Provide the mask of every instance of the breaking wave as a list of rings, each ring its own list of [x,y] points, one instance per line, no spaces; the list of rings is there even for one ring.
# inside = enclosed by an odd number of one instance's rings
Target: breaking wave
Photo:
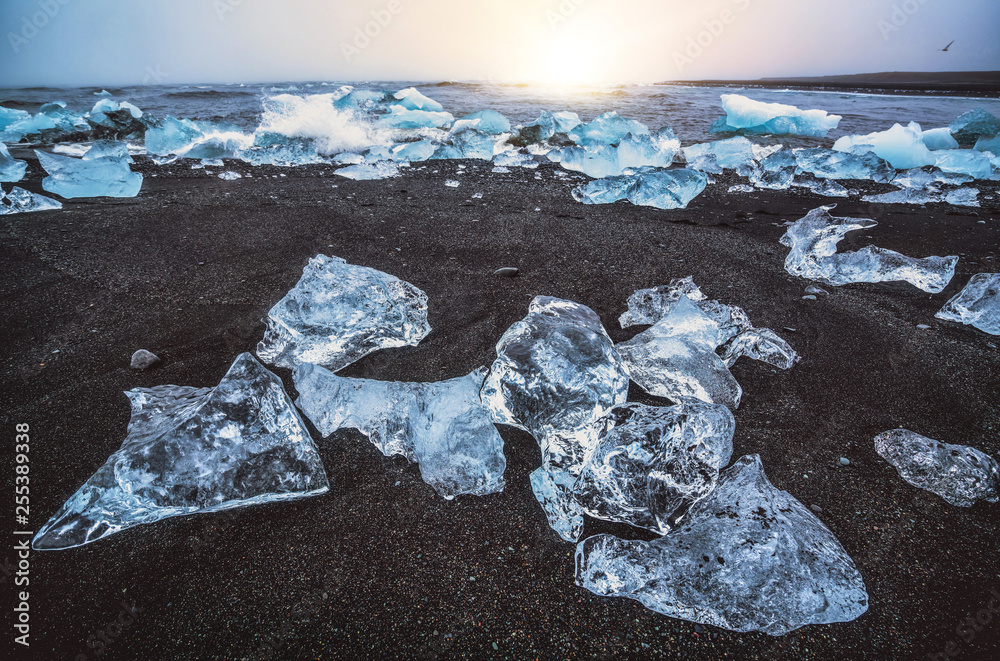
[[[257,132],[271,132],[294,138],[303,138],[311,140],[320,154],[329,155],[347,151],[359,151],[376,144],[389,144],[388,136],[378,130],[363,117],[353,111],[339,110],[332,104],[346,92],[339,91],[335,93],[300,96],[283,94],[263,98],[262,119]]]

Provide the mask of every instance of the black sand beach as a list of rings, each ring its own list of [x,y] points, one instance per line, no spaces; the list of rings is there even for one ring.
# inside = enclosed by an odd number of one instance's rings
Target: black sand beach
[[[239,352],[254,351],[267,310],[296,283],[307,260],[320,252],[394,274],[427,292],[432,332],[418,347],[377,352],[341,373],[385,380],[430,381],[460,376],[495,359],[494,343],[538,293],[572,299],[595,309],[615,342],[639,331],[617,327],[631,292],[690,274],[709,297],[744,307],[755,325],[774,328],[803,356],[787,373],[744,358],[732,370],[746,392],[737,419],[734,457],[759,452],[769,479],[818,513],[860,568],[870,595],[870,611],[853,623],[803,628],[783,637],[736,633],[659,616],[633,601],[598,597],[574,585],[574,547],[555,536],[529,488],[528,473],[541,463],[537,444],[525,433],[501,427],[509,464],[503,494],[443,501],[402,458],[386,459],[357,432],[317,440],[332,488],[316,498],[165,520],[73,550],[31,553],[31,657],[39,659],[450,659],[675,658],[698,659],[924,659],[956,651],[960,660],[1000,658],[1000,613],[977,631],[962,623],[1000,593],[997,504],[960,508],[905,483],[872,449],[875,434],[899,426],[996,455],[1000,447],[1000,351],[997,337],[934,318],[933,314],[977,272],[1000,272],[1000,206],[997,182],[976,182],[984,208],[881,206],[790,191],[726,194],[730,181],[723,176],[685,210],[578,205],[553,165],[494,175],[488,162],[438,162],[385,181],[354,182],[333,175],[328,166],[228,168],[254,176],[228,182],[186,165],[155,166],[140,158],[146,180],[137,199],[67,201],[61,211],[12,215],[2,218],[2,401],[10,466],[15,423],[31,424],[31,528],[37,530],[122,443],[130,413],[123,390],[166,384],[215,386]],[[876,218],[879,226],[847,236],[841,251],[873,244],[914,256],[960,254],[957,274],[945,292],[932,296],[905,284],[850,285],[814,301],[801,299],[808,282],[784,272],[783,223],[838,201],[837,214]],[[129,370],[129,356],[142,347],[160,355],[163,366],[143,372]],[[639,530],[588,519],[584,532],[642,536]],[[39,164],[31,161],[25,187],[41,193]],[[517,279],[492,275],[506,265],[520,268]],[[275,370],[294,398],[290,372]],[[856,182],[874,193],[891,187]],[[634,400],[655,402],[633,387]],[[120,618],[123,604],[138,614]]]

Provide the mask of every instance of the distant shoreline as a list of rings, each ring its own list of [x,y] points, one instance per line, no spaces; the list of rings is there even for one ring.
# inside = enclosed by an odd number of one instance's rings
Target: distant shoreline
[[[1000,71],[973,71],[969,72],[890,72],[812,77],[763,78],[754,80],[709,80],[687,81],[662,81],[664,85],[678,84],[701,86],[734,86],[763,88],[824,89],[842,91],[857,91],[875,93],[928,93],[952,95],[1000,96]]]

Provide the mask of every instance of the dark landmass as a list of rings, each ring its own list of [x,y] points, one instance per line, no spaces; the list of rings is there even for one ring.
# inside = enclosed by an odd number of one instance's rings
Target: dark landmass
[[[973,71],[969,72],[889,72],[813,77],[764,78],[755,80],[714,80],[677,82],[686,85],[730,86],[843,90],[875,92],[902,92],[984,96],[995,97],[1000,90],[1000,71]]]
[[[554,535],[529,488],[528,475],[541,461],[532,437],[502,426],[508,462],[504,493],[445,501],[401,458],[387,459],[357,433],[344,431],[317,441],[332,487],[323,497],[171,519],[129,530],[78,549],[31,553],[31,648],[23,651],[7,639],[4,658],[57,660],[322,659],[918,659],[958,649],[962,659],[996,659],[1000,653],[1000,620],[958,633],[1000,591],[1000,505],[959,508],[907,484],[873,450],[874,435],[899,426],[996,455],[1000,447],[1000,352],[997,339],[970,327],[934,320],[934,314],[975,272],[1000,272],[998,184],[977,182],[985,208],[882,206],[840,199],[836,213],[876,218],[879,226],[849,235],[842,251],[873,244],[915,256],[959,254],[958,273],[945,292],[933,296],[901,283],[841,286],[815,302],[801,299],[808,282],[784,272],[783,225],[832,200],[800,190],[726,194],[734,178],[722,177],[685,210],[664,211],[628,205],[586,206],[576,203],[553,165],[496,175],[485,162],[434,162],[385,181],[349,182],[324,165],[289,169],[228,164],[249,177],[229,182],[184,164],[157,167],[138,159],[146,178],[138,198],[66,201],[64,210],[0,217],[2,358],[5,481],[12,483],[14,423],[31,424],[31,528],[36,530],[120,447],[130,415],[124,389],[170,384],[214,387],[239,353],[256,349],[267,310],[296,283],[308,259],[321,252],[394,274],[427,291],[432,332],[418,347],[377,352],[341,373],[387,380],[430,381],[460,376],[495,359],[494,343],[539,294],[569,298],[595,308],[616,342],[642,329],[619,329],[616,322],[631,292],[690,274],[710,297],[744,307],[754,323],[784,335],[804,359],[788,372],[743,358],[732,370],[746,392],[736,418],[735,457],[758,452],[771,482],[812,506],[854,559],[870,593],[870,610],[856,622],[803,628],[782,637],[742,634],[659,616],[631,600],[598,597],[574,585],[574,548]],[[129,369],[130,355],[142,347],[162,357],[162,366],[142,372]],[[635,538],[640,530],[587,519],[585,535],[607,532]],[[40,193],[41,170],[33,160],[25,187]],[[517,278],[495,277],[495,268],[519,267]],[[139,610],[133,621],[119,620],[123,605]],[[294,398],[290,371],[276,370]],[[888,186],[856,182],[869,193]],[[657,401],[633,389],[637,401]]]

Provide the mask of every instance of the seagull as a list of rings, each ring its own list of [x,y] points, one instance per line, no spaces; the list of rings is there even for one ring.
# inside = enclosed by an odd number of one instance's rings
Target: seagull
[[[953,41],[948,44],[945,48],[941,49],[942,52],[948,52],[951,45],[955,43],[954,39]]]

